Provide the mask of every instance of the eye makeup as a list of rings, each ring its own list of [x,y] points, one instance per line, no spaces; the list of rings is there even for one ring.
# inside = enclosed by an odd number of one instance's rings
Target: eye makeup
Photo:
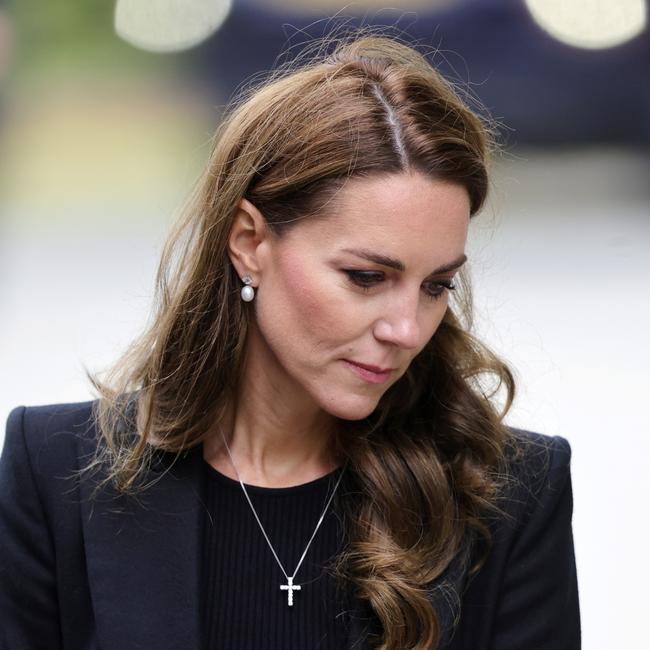
[[[348,269],[344,269],[343,271],[351,282],[362,289],[366,292],[384,280],[384,275],[382,272]],[[430,281],[424,284],[429,285],[430,289],[425,289],[425,294],[430,298],[434,300],[442,296],[445,291],[452,291],[457,289],[452,279],[444,279],[440,280]]]

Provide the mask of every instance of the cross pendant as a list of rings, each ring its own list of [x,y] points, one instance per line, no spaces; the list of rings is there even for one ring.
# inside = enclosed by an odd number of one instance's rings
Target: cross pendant
[[[301,590],[301,586],[297,585],[293,585],[293,577],[287,577],[288,583],[287,585],[281,585],[279,589],[288,591],[288,605],[291,606],[293,605],[293,590]]]

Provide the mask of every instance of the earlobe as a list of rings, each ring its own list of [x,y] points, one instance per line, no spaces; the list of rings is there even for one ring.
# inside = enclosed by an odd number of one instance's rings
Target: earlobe
[[[236,208],[228,240],[228,253],[234,266],[241,278],[248,274],[259,272],[260,268],[260,262],[258,258],[258,247],[268,235],[268,229],[262,213],[248,199],[242,198]]]

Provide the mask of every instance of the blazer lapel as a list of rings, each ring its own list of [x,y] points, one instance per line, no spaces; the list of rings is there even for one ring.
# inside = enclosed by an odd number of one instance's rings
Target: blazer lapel
[[[199,649],[202,642],[200,590],[200,567],[203,517],[202,446],[185,452],[169,467],[165,460],[150,471],[146,479],[158,479],[155,484],[136,497],[119,496],[112,488],[102,491],[94,501],[90,500],[91,485],[82,480],[81,487],[83,526],[87,567],[100,647],[124,650],[155,648],[179,650]]]

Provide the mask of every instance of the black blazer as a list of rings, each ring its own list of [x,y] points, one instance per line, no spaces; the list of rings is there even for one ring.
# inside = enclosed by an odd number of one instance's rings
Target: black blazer
[[[107,489],[91,502],[89,481],[76,482],[64,478],[86,462],[94,450],[96,433],[90,419],[92,402],[16,408],[10,413],[0,465],[0,647],[4,650],[198,650],[201,646],[200,593],[200,552],[202,513],[202,448],[187,451],[169,468],[169,453],[149,471],[163,478],[136,499],[123,497]],[[495,541],[486,564],[470,582],[461,559],[454,561],[431,594],[446,632],[440,647],[449,650],[575,650],[580,648],[580,620],[571,522],[572,508],[569,443],[562,437],[519,432],[529,443],[524,458],[512,466],[520,484],[513,488],[506,505],[508,516],[489,520]],[[361,605],[352,616],[348,648],[367,649],[366,635],[376,622],[367,608]],[[463,595],[459,604],[444,595],[443,578]],[[452,636],[453,618],[460,617]]]

